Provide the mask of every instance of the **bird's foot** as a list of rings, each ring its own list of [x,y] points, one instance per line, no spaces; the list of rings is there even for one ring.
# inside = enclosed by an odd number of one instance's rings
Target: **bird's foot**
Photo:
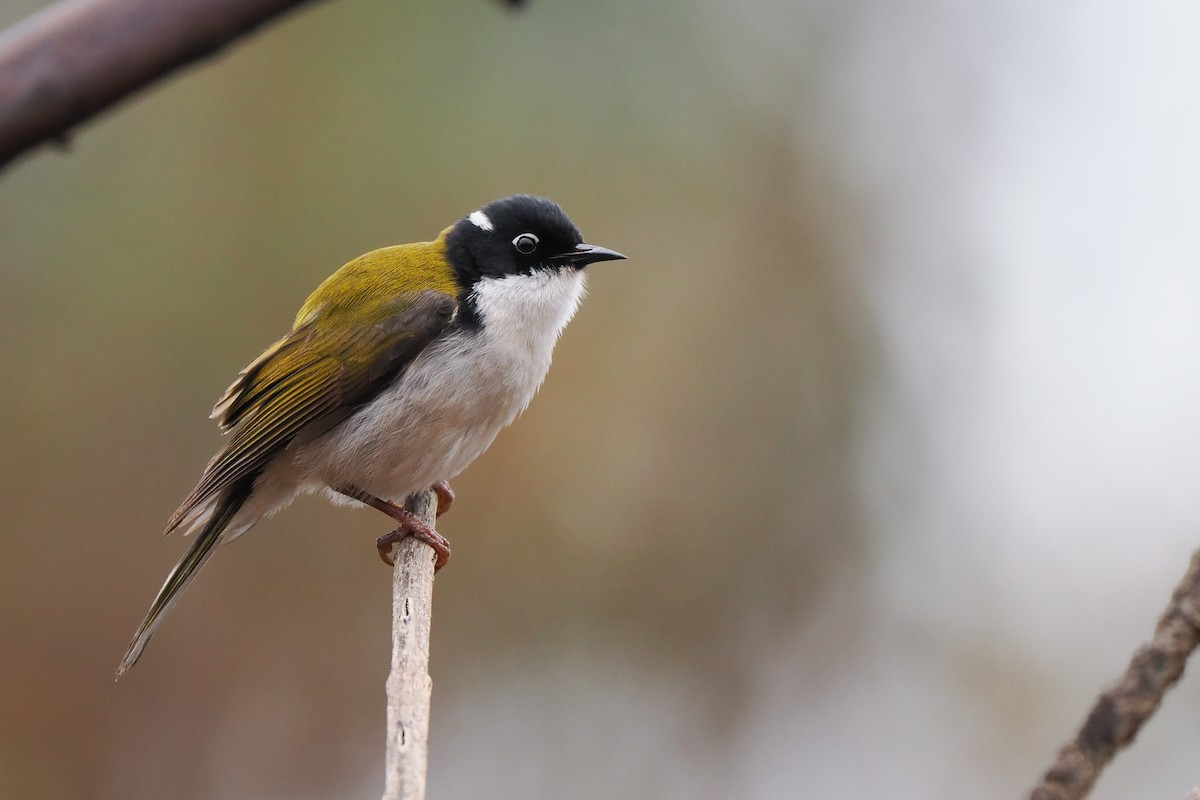
[[[436,554],[435,573],[447,563],[451,554],[450,544],[447,540],[427,525],[421,518],[399,505],[377,497],[354,486],[349,486],[339,490],[341,494],[364,503],[390,516],[400,524],[400,528],[376,538],[377,550],[382,560],[391,567],[394,567],[394,560],[391,555],[394,544],[411,535],[432,547]],[[443,513],[453,499],[453,494],[446,483],[442,482],[432,488],[438,495],[438,514]]]
[[[400,523],[400,528],[377,537],[376,546],[381,559],[390,566],[394,566],[392,550],[395,544],[410,536],[426,543],[434,550],[436,557],[434,568],[435,574],[447,563],[451,555],[451,549],[448,540],[426,525],[420,518],[404,509],[398,509],[400,514],[394,515]]]
[[[431,487],[437,496],[437,505],[436,516],[439,517],[449,511],[455,499],[455,495],[447,481],[440,481]]]

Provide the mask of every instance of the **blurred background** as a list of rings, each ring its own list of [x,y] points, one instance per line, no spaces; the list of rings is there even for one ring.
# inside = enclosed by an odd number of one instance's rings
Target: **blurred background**
[[[234,373],[286,330],[303,298],[336,266],[373,247],[426,238],[488,200],[522,190],[557,198],[592,240],[631,256],[593,269],[590,297],[560,343],[548,381],[530,409],[455,486],[459,502],[439,526],[456,548],[435,592],[430,798],[1019,798],[1151,628],[1200,536],[1200,236],[1200,5],[1164,0],[1081,3],[806,0],[570,3],[536,0],[518,15],[481,0],[340,0],[297,12],[205,65],[171,78],[80,130],[67,154],[42,148],[0,177],[0,798],[374,798],[381,792],[391,584],[371,541],[388,527],[378,514],[301,501],[210,561],[131,675],[112,682],[125,643],[185,543],[157,535],[221,439],[206,414]],[[1182,797],[1200,780],[1200,685],[1188,678],[1099,784],[1095,798]],[[43,3],[7,0],[0,24],[13,24]]]

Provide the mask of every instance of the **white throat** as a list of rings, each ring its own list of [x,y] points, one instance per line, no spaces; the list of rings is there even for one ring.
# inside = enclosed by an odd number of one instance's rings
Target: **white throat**
[[[585,293],[585,277],[582,270],[567,269],[559,271],[537,270],[531,273],[509,275],[498,278],[482,278],[474,288],[475,301],[487,339],[510,347],[525,347],[533,355],[549,359],[550,353],[561,332],[574,315]]]

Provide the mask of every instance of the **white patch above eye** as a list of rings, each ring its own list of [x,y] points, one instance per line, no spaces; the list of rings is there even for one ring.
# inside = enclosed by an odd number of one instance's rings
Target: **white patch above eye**
[[[493,230],[493,224],[487,215],[481,210],[476,210],[468,216],[469,221],[481,229],[489,232]]]

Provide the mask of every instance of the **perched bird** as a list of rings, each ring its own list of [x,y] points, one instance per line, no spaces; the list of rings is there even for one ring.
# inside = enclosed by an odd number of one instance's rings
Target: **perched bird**
[[[118,676],[135,664],[166,613],[219,543],[230,542],[301,494],[324,490],[335,502],[364,503],[392,517],[401,527],[377,540],[379,552],[389,564],[392,544],[410,534],[433,546],[438,569],[450,558],[449,543],[400,506],[412,492],[435,489],[441,514],[453,498],[446,483],[473,462],[530,402],[549,368],[553,346],[584,295],[586,265],[626,257],[603,247],[585,244],[577,227],[554,201],[519,194],[492,202],[445,229],[434,241],[381,248],[350,261],[322,283],[301,308],[291,331],[246,367],[218,401],[211,415],[231,436],[167,524],[166,534],[176,530],[197,534],[189,550],[169,574],[121,661]]]

